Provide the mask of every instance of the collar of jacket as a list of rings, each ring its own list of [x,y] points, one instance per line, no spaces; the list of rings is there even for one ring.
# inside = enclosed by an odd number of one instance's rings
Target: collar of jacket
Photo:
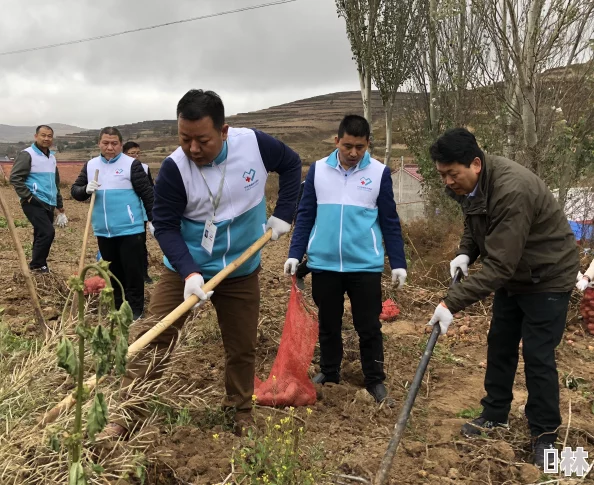
[[[228,151],[228,147],[226,139],[223,144],[223,146],[220,152],[214,160],[210,163],[204,166],[210,167],[214,166],[213,165],[213,164],[218,165],[225,161],[227,159]]]
[[[326,164],[338,170],[338,166],[339,162],[338,157],[338,149],[337,149],[329,155],[327,161],[326,159]],[[363,158],[355,167],[355,172],[364,169],[371,164],[370,157],[371,159],[369,152],[366,152]]]
[[[445,190],[446,194],[458,202],[462,207],[465,214],[485,214],[487,211],[487,205],[488,193],[489,179],[492,167],[489,157],[485,153],[485,158],[478,182],[475,196],[469,197],[466,195],[459,195],[447,186]]]
[[[108,161],[103,155],[100,155],[100,158],[103,163],[110,164],[114,163],[121,157],[122,153],[119,154]]]
[[[51,156],[55,154],[56,153],[48,149],[48,153],[47,155],[37,146],[35,142],[31,145],[32,148],[37,154],[45,156],[49,158]]]

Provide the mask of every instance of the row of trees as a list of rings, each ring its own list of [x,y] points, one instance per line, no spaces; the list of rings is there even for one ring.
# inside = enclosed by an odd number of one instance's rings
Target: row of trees
[[[371,122],[370,100],[372,84],[378,89],[384,106],[386,127],[385,164],[390,163],[392,124],[397,91],[411,92],[403,109],[402,132],[409,147],[417,156],[423,170],[431,164],[426,160],[427,144],[445,129],[454,126],[466,126],[473,129],[485,149],[513,158],[537,173],[553,187],[558,188],[563,203],[568,189],[594,167],[594,3],[590,0],[336,0],[337,12],[344,20],[359,74],[365,116]],[[425,176],[430,180],[432,171],[426,170]]]

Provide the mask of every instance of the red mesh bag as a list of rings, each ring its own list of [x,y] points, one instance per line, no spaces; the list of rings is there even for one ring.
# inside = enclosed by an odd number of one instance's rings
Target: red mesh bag
[[[388,322],[394,321],[400,312],[399,308],[395,302],[390,299],[388,299],[382,303],[382,312],[380,315],[380,320]]]
[[[590,334],[590,335],[594,335],[594,288],[589,287],[584,291],[584,295],[580,307],[580,313],[583,319],[584,330]]]
[[[104,279],[99,276],[95,276],[85,279],[84,284],[84,295],[95,294],[99,294],[102,289],[105,288],[106,283],[105,283]]]
[[[294,276],[284,327],[277,355],[267,380],[263,382],[255,377],[255,392],[258,404],[268,406],[302,406],[311,405],[316,402],[316,391],[308,375],[308,369],[312,359],[318,336],[318,329],[317,314],[306,307],[303,295],[296,286],[296,280]]]

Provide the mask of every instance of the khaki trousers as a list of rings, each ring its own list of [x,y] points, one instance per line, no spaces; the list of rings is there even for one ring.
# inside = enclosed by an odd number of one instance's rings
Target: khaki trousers
[[[258,269],[249,275],[223,280],[215,289],[211,299],[216,311],[225,353],[225,385],[226,395],[222,406],[245,412],[251,411],[251,399],[254,389],[255,361],[260,295]],[[163,374],[165,364],[178,339],[181,330],[189,314],[189,311],[176,321],[155,339],[128,363],[127,371],[122,383],[122,390],[124,395],[128,394],[135,379],[154,380]],[[172,311],[183,302],[184,282],[177,272],[165,269],[161,276],[151,297],[148,312],[148,318],[151,323],[139,334],[137,338],[150,329],[154,324]],[[146,410],[137,409],[138,419],[148,416]],[[128,429],[131,423],[115,421]]]

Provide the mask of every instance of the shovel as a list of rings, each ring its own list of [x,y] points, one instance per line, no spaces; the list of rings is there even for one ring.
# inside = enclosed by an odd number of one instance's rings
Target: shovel
[[[394,458],[402,436],[406,427],[408,419],[428,365],[434,348],[440,334],[440,326],[438,321],[433,327],[424,352],[415,374],[413,381],[403,407],[401,411],[394,431],[376,477],[375,485],[385,485]],[[450,288],[459,282],[462,274],[461,270],[457,269],[451,282]]]
[[[129,360],[152,341],[179,318],[194,307],[200,301],[196,295],[191,295],[175,309],[152,327],[149,331],[144,334],[128,347],[127,359]],[[212,290],[222,281],[262,248],[271,238],[272,234],[272,230],[270,229],[249,247],[242,255],[219,272],[202,287],[203,291],[207,293]],[[71,408],[76,402],[76,391],[67,396],[43,416],[39,423],[42,428],[46,425],[55,421],[61,413]],[[96,375],[84,381],[85,386],[89,393],[94,389],[97,384]],[[100,381],[107,377],[103,376]]]

